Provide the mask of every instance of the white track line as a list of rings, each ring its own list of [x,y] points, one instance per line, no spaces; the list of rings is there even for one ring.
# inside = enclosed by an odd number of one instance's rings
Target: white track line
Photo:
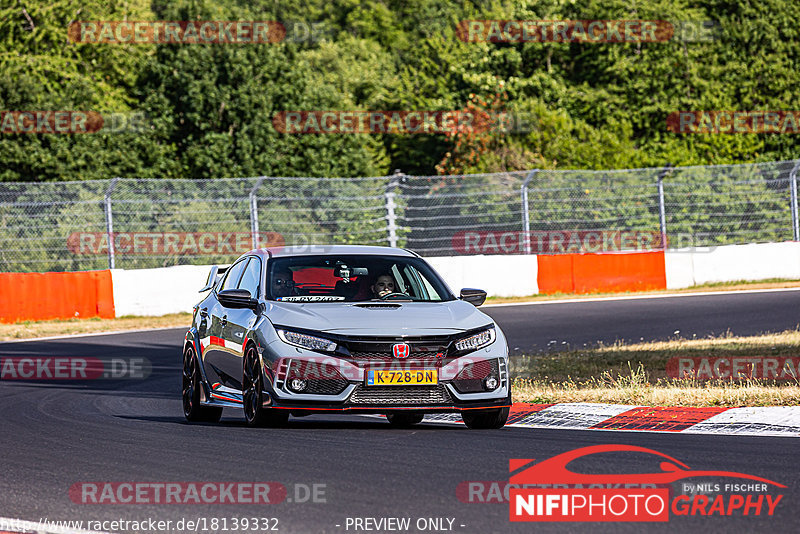
[[[72,334],[34,338],[19,339],[3,341],[0,341],[0,345],[8,343],[19,343],[39,341],[45,341],[63,339],[67,339],[98,336],[123,334],[149,332],[175,329],[180,328],[190,329],[190,324],[185,326],[162,327],[146,329],[126,330],[91,333]]]
[[[687,433],[710,434],[757,435],[782,436],[800,436],[800,407],[740,407],[731,409],[713,416],[683,431]]]
[[[731,408],[679,431],[664,431],[653,428],[629,429],[602,428],[598,429],[591,427],[633,409],[647,407],[632,405],[590,403],[560,403],[529,414],[513,423],[508,424],[507,427],[571,430],[585,430],[593,432],[645,432],[661,434],[693,434],[783,437],[796,438],[800,437],[800,407],[747,407]],[[427,423],[463,425],[460,414],[446,413],[426,415],[423,422]]]
[[[760,289],[721,291],[689,292],[662,294],[654,294],[634,295],[602,297],[578,298],[524,302],[519,302],[488,304],[481,306],[483,308],[510,306],[518,306],[577,303],[592,302],[615,301],[653,299],[684,297],[717,296],[736,294],[744,294],[782,292],[800,291],[800,287],[791,287],[789,288]]]

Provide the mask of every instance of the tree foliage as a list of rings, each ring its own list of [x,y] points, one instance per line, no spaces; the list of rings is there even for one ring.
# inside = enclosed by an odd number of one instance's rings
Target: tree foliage
[[[666,130],[666,115],[679,110],[795,110],[800,83],[799,3],[789,0],[739,2],[732,0],[545,0],[533,3],[523,0],[312,0],[301,3],[285,0],[204,0],[103,2],[99,0],[53,0],[49,2],[4,1],[0,5],[0,108],[5,111],[42,110],[91,110],[106,113],[141,112],[147,116],[147,129],[133,132],[74,135],[0,133],[0,181],[40,181],[135,177],[206,178],[228,176],[356,176],[390,174],[396,167],[409,174],[459,173],[519,170],[533,167],[590,169],[747,162],[797,158],[797,136],[768,134],[732,135],[679,135]],[[493,106],[501,92],[504,111],[524,118],[525,127],[491,131],[484,135],[396,134],[293,135],[276,132],[271,118],[281,110],[468,110],[481,100]],[[460,21],[482,19],[535,20],[634,19],[717,23],[711,40],[676,39],[654,43],[472,43],[459,40],[455,31]],[[82,20],[280,20],[288,27],[287,40],[278,44],[76,44],[67,38],[69,23]]]

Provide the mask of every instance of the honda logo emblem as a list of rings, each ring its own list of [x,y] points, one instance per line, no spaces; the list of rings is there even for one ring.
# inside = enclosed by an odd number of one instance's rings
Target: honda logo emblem
[[[394,357],[399,358],[407,358],[410,353],[410,349],[408,344],[405,343],[393,344],[393,353]]]

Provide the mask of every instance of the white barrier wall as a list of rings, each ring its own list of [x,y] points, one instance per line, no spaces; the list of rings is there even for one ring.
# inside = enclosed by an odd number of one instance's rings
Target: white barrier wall
[[[462,288],[474,288],[486,290],[489,296],[526,296],[538,293],[538,264],[536,255],[498,255],[484,256],[473,256],[439,257],[426,258],[427,262],[442,276],[456,296]]]
[[[111,271],[115,308],[117,317],[128,315],[155,316],[180,312],[191,312],[192,308],[203,296],[198,291],[206,282],[210,266],[176,266],[164,268],[131,270],[116,269]],[[538,293],[536,255],[526,256],[483,256],[439,257],[426,259],[441,275],[456,295],[463,288],[468,287],[486,290],[490,296],[524,296]]]
[[[111,271],[116,316],[133,315],[146,315],[157,316],[180,312],[191,312],[193,306],[199,302],[203,296],[198,292],[205,284],[210,266],[175,266],[164,268],[128,270],[116,269]]]
[[[800,243],[793,242],[734,245],[696,249],[691,252],[680,250],[666,251],[665,258],[667,289],[682,288],[700,284],[746,280],[762,280],[772,278],[800,279]]]
[[[777,278],[800,279],[800,243],[785,242],[724,246],[690,251],[672,250],[665,253],[665,264],[667,289],[677,289],[706,283]],[[202,296],[198,291],[205,283],[210,266],[178,266],[165,268],[134,270],[112,270],[113,289],[116,315],[159,315],[178,312],[189,312]],[[538,293],[538,264],[536,255],[496,255],[482,256],[435,257],[426,259],[442,276],[455,294],[465,287],[484,289],[491,296],[526,296]]]
[[[665,267],[666,285],[667,289],[676,289],[688,287],[695,285],[693,269],[693,253],[688,251],[684,252],[667,250],[665,253]]]

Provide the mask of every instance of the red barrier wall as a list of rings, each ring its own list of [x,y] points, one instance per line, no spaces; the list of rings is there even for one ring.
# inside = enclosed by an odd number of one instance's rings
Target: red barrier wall
[[[83,318],[92,317],[111,318],[115,317],[111,274],[109,270],[98,271],[53,273],[0,273],[0,322],[7,323],[30,320],[65,319],[79,317]]]
[[[582,293],[638,291],[660,289],[666,289],[666,280],[664,251],[655,252],[591,254],[538,255],[537,259],[538,263],[538,282],[540,293],[546,294],[559,293]]]

